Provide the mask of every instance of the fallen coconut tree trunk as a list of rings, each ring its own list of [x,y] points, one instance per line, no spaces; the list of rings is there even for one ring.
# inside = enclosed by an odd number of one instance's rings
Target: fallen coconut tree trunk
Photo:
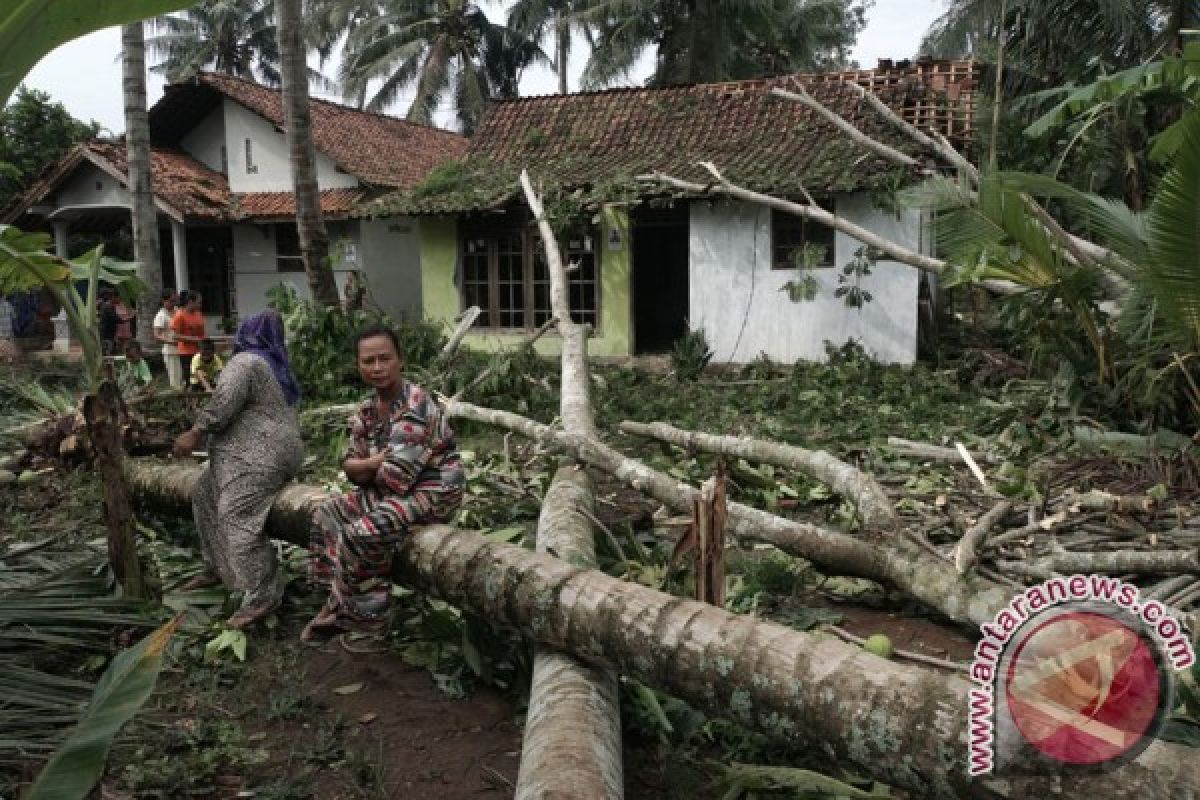
[[[795,446],[743,437],[726,436],[683,430],[662,422],[644,423],[624,420],[618,427],[622,432],[657,439],[682,447],[733,456],[801,471],[828,485],[833,492],[849,500],[858,509],[864,524],[870,526],[884,526],[896,523],[896,517],[891,502],[873,477],[824,451],[815,451]]]
[[[930,558],[927,552],[904,537],[891,537],[885,542],[874,542],[808,523],[789,520],[737,503],[728,504],[730,529],[738,538],[769,543],[790,554],[810,560],[820,568],[833,573],[871,579],[896,588],[955,621],[974,628],[990,620],[1009,602],[1010,590],[976,575],[960,576],[951,563]],[[510,429],[604,471],[682,513],[690,514],[698,490],[624,455],[594,437],[573,435],[514,414],[455,401],[446,404],[446,412],[452,416]]]
[[[570,655],[539,647],[535,656],[515,799],[534,800],[553,797],[563,787],[569,787],[582,798],[618,798],[623,796],[623,773],[620,719],[618,709],[618,683],[616,674],[608,669],[582,663]],[[595,568],[594,540],[590,518],[594,510],[593,488],[586,472],[574,466],[561,466],[545,496],[539,518],[536,541],[537,552],[552,554],[574,566]]]
[[[409,586],[522,633],[530,639],[606,669],[614,669],[671,694],[708,713],[728,718],[787,744],[827,758],[864,775],[907,790],[921,798],[1005,797],[1103,798],[1165,800],[1200,794],[1200,769],[1188,748],[1156,742],[1135,761],[1111,772],[1087,775],[968,779],[967,680],[890,662],[830,637],[809,634],[669,595],[513,545],[491,542],[477,533],[438,526],[416,529],[397,557],[397,577]],[[128,471],[138,499],[165,511],[190,514],[189,493],[201,468],[131,462]],[[316,487],[292,486],[280,494],[267,521],[269,535],[299,544],[308,542],[310,517],[326,494]]]
[[[515,797],[519,800],[545,800],[557,795],[561,786],[569,786],[577,796],[607,800],[620,800],[624,787],[617,674],[605,668],[580,662],[571,656],[539,647],[536,652],[529,699],[530,714],[524,737]],[[565,429],[584,435],[595,435],[587,355],[587,329],[571,320],[566,276],[555,236],[527,173],[522,171],[520,182],[541,234],[547,261],[551,307],[562,339],[560,413]],[[536,550],[554,554],[577,566],[590,569],[596,567],[593,529],[594,503],[591,482],[584,471],[563,465],[558,471],[544,501],[536,536]]]

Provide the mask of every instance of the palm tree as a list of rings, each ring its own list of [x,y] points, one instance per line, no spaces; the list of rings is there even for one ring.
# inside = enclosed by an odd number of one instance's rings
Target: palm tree
[[[493,85],[496,75],[508,75],[510,85],[526,65],[545,56],[514,31],[490,22],[482,10],[469,0],[383,0],[379,14],[360,23],[348,36],[340,76],[347,97],[366,92],[370,83],[382,81],[365,106],[375,111],[389,106],[407,87],[415,85],[415,94],[407,115],[409,120],[431,124],[434,112],[449,92],[460,124],[466,134],[474,130],[488,97],[498,93]]]
[[[657,48],[657,64],[650,85],[719,81],[834,67],[846,63],[849,50],[865,22],[862,7],[851,0],[580,0],[576,12],[581,20],[597,29],[597,43],[584,72],[584,86],[604,86],[626,76],[639,56],[649,47]]]
[[[122,61],[128,173],[128,185],[130,193],[134,260],[138,265],[138,276],[144,287],[137,304],[139,337],[145,346],[154,344],[150,322],[156,313],[162,285],[159,235],[152,186],[149,125],[147,107],[144,23],[139,21],[122,26]]]
[[[954,0],[946,12],[931,25],[922,44],[922,52],[938,57],[961,57],[971,55],[988,59],[1002,28],[1007,35],[1009,58],[1019,74],[1042,81],[1044,85],[1059,85],[1093,72],[1097,58],[1109,69],[1127,68],[1162,55],[1180,52],[1182,32],[1200,22],[1200,3],[1188,0]]]
[[[575,13],[576,7],[582,5],[576,0],[518,0],[508,13],[508,26],[533,42],[540,42],[552,35],[555,53],[552,65],[558,77],[560,94],[568,94],[568,64],[571,46],[571,37],[574,32],[581,32],[591,41],[591,27]]]
[[[283,105],[286,137],[296,203],[297,227],[303,261],[312,298],[317,303],[329,307],[338,305],[339,298],[329,258],[329,240],[321,213],[314,144],[312,138],[304,36],[300,0],[276,0],[279,23],[279,42],[282,58]]]
[[[204,0],[183,13],[157,17],[151,23],[156,34],[147,40],[151,53],[163,60],[152,68],[155,72],[164,73],[171,82],[187,79],[205,68],[274,86],[280,83],[280,54],[275,26],[274,8],[270,0]]]

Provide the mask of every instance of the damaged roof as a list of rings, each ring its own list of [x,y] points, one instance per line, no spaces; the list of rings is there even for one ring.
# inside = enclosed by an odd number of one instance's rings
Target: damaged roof
[[[806,191],[822,194],[875,189],[913,180],[914,170],[885,161],[855,142],[806,105],[771,95],[771,89],[804,86],[812,96],[871,136],[909,154],[918,155],[917,145],[866,104],[847,82],[867,88],[905,120],[927,131],[938,131],[960,146],[971,141],[977,69],[971,62],[882,62],[878,69],[674,87],[622,89],[498,101],[489,106],[464,160],[436,168],[420,186],[386,195],[361,206],[363,215],[460,213],[500,208],[518,196],[517,176],[524,167],[545,190],[585,188],[595,194],[642,191],[633,184],[637,175],[657,171],[704,184],[712,179],[696,162],[712,161],[729,180],[756,191],[794,197]]]

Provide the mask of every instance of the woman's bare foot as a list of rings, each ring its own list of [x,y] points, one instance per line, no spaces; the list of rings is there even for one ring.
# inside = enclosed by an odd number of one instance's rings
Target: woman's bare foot
[[[227,626],[236,630],[242,630],[266,618],[275,612],[280,607],[280,600],[262,605],[241,608],[227,619]]]

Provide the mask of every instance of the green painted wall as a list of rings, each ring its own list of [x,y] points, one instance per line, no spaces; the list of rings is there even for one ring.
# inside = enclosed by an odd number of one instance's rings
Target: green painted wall
[[[623,209],[606,208],[602,214],[601,237],[601,330],[589,340],[589,355],[603,357],[627,356],[632,354],[630,235],[628,215]],[[453,281],[457,251],[457,226],[453,217],[425,217],[420,219],[420,240],[423,308],[426,319],[453,327],[453,320],[460,311],[458,291]],[[475,349],[494,351],[510,348],[529,336],[524,330],[510,333],[470,333],[463,343]],[[557,355],[560,351],[560,341],[554,333],[542,337],[534,347],[540,354]]]

